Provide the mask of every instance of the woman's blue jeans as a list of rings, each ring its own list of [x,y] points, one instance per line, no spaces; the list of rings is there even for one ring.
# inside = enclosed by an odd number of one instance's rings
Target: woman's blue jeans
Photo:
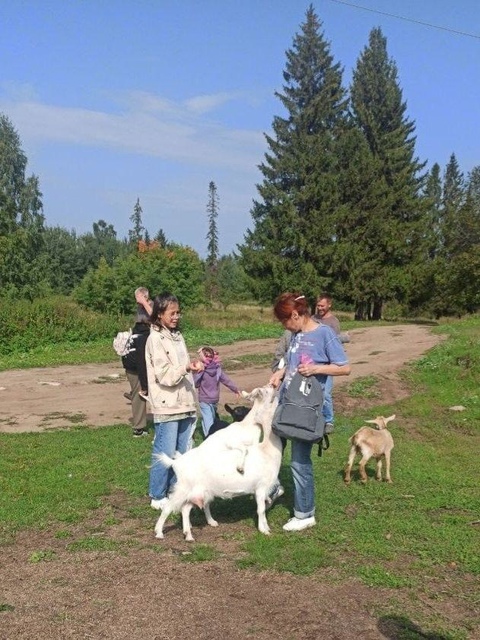
[[[167,468],[157,460],[156,454],[160,453],[164,453],[172,458],[176,451],[183,454],[190,448],[196,421],[196,417],[191,417],[178,420],[174,420],[166,422],[154,423],[155,434],[153,444],[149,486],[149,494],[151,498],[157,500],[166,497],[170,489],[173,485],[176,479],[172,468]]]
[[[323,389],[324,393],[324,402],[322,410],[323,415],[325,422],[333,424],[334,422],[333,400],[332,396],[333,386],[333,376],[327,376]]]
[[[311,455],[313,444],[307,442],[296,440],[291,440],[291,468],[294,485],[294,516],[300,519],[308,518],[314,515],[315,511],[315,492],[313,470]]]

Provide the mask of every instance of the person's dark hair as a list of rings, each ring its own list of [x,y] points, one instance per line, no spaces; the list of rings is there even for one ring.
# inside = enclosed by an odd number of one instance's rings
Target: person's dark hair
[[[137,311],[136,315],[135,320],[136,323],[140,323],[149,324],[151,320],[150,314],[149,314],[146,310],[141,304],[137,304]]]
[[[276,300],[273,311],[275,316],[279,321],[283,321],[289,319],[295,310],[300,316],[310,316],[310,311],[307,299],[303,294],[296,292],[287,292],[280,295]]]
[[[161,326],[159,319],[159,315],[163,314],[166,310],[169,304],[179,304],[178,298],[172,294],[168,292],[164,292],[154,297],[153,302],[152,313],[149,320],[151,324],[157,326]]]
[[[328,302],[332,303],[332,295],[326,292],[322,292],[317,296],[316,300],[317,304],[321,299],[325,299],[329,301]]]

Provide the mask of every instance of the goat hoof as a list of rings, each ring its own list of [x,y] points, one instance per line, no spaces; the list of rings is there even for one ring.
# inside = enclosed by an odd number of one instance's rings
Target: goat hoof
[[[242,467],[237,467],[236,469],[239,474],[243,475],[244,473],[244,468]]]
[[[217,527],[219,526],[217,521],[213,520],[212,520],[208,522],[209,525],[213,527]]]
[[[184,534],[185,536],[185,541],[188,542],[194,542],[194,539],[192,535],[190,534]]]
[[[161,532],[159,532],[155,534],[155,538],[160,539],[164,539],[164,534]]]

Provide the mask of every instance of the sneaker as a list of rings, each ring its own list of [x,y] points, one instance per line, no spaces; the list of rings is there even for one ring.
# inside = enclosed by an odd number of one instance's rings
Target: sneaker
[[[139,397],[146,402],[150,401],[149,400],[149,398],[147,394],[141,391],[139,391]]]
[[[302,519],[296,518],[298,517],[293,517],[283,526],[283,530],[288,531],[301,531],[308,528],[313,527],[316,523],[314,516]]]
[[[265,502],[266,504],[266,509],[269,509],[277,499],[284,495],[285,491],[282,485],[278,484],[272,494],[270,494],[267,498]]]
[[[165,497],[161,499],[152,499],[150,505],[153,509],[160,510],[164,507],[168,500],[168,499],[169,498]]]
[[[129,401],[133,400],[132,399],[132,395],[131,392],[126,392],[122,395]]]
[[[141,437],[145,435],[148,435],[148,431],[147,431],[143,429],[136,429],[134,430],[133,431],[133,437]]]
[[[334,424],[330,422],[326,422],[325,425],[324,432],[325,434],[329,434],[333,433],[334,429]]]

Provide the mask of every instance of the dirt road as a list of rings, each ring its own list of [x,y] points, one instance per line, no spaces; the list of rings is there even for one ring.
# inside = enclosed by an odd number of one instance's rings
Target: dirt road
[[[111,364],[67,366],[21,370],[12,370],[0,373],[0,432],[11,433],[44,430],[71,426],[75,424],[98,426],[129,423],[131,405],[123,398],[123,392],[129,390],[121,362]],[[387,401],[394,400],[402,392],[395,373],[403,364],[419,357],[440,340],[428,327],[416,325],[397,325],[357,329],[350,332],[351,342],[345,346],[352,366],[352,374],[347,378],[342,377],[335,380],[336,391],[356,378],[371,375],[379,378]],[[220,348],[221,358],[232,359],[239,355],[273,353],[276,340],[259,340],[238,342]],[[232,377],[242,389],[249,390],[267,383],[270,373],[266,367],[249,367],[230,372]],[[235,402],[235,395],[223,388],[220,402]]]

